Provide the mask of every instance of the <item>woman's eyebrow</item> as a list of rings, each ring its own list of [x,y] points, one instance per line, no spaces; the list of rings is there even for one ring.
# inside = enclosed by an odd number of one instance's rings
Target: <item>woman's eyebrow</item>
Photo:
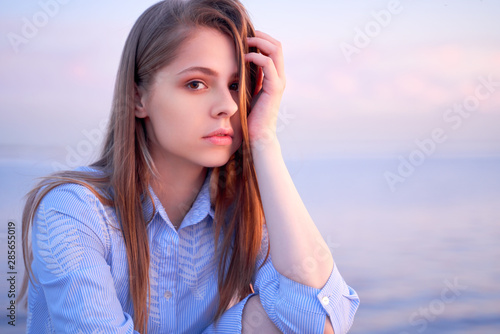
[[[182,72],[177,73],[177,75],[180,75],[189,72],[200,72],[205,74],[211,76],[217,77],[219,74],[218,72],[212,69],[205,67],[195,66],[191,66],[193,67],[190,67],[181,71]]]
[[[200,72],[209,76],[218,77],[219,75],[220,74],[216,71],[210,68],[198,66],[192,66],[177,73],[177,75],[179,75],[190,72]],[[235,77],[235,78],[239,77],[239,76],[238,72],[234,72],[231,77]]]

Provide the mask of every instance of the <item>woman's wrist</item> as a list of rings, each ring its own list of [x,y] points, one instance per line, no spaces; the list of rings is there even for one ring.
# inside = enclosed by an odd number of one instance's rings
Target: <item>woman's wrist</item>
[[[275,159],[281,156],[281,146],[277,137],[276,134],[268,135],[270,136],[262,137],[257,140],[251,141],[250,144],[253,158],[256,163],[264,158],[268,157],[274,160]]]

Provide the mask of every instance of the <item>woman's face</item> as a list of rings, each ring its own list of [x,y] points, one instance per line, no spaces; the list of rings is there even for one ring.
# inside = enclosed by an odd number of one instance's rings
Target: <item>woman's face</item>
[[[240,117],[238,110],[238,92],[239,72],[233,40],[214,29],[206,28],[198,28],[193,34],[181,47],[175,60],[156,74],[148,91],[139,90],[140,101],[136,104],[136,117],[145,118],[146,129],[151,145],[151,154],[156,163],[161,159],[178,164],[193,164],[205,167],[223,166],[240,146],[242,139]]]

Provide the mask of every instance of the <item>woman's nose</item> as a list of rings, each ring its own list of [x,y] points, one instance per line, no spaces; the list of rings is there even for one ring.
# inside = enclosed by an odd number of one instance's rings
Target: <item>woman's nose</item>
[[[230,117],[235,114],[238,110],[237,96],[238,92],[229,90],[228,88],[224,89],[221,89],[215,97],[216,101],[212,110],[212,116],[217,118],[222,117]]]

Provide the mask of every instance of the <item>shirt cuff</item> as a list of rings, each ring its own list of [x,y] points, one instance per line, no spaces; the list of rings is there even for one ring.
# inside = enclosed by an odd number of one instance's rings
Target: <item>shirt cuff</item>
[[[340,302],[341,298],[345,297],[351,299],[358,299],[356,292],[347,285],[340,274],[338,270],[336,265],[335,265],[330,276],[330,277],[324,286],[320,291],[317,296],[318,300],[319,300],[323,307],[329,314],[333,313],[335,306]]]
[[[332,307],[326,308],[330,303],[330,298],[332,302],[341,297],[336,292],[339,281],[344,282],[335,265],[331,274],[323,288],[319,289],[311,287],[295,281],[278,273],[279,275],[280,286],[278,299],[285,302],[290,305],[310,313],[314,313],[325,314],[325,310],[328,311]],[[311,296],[316,296],[317,298],[311,301]],[[326,296],[329,302],[325,299]]]
[[[347,333],[351,326],[353,321],[353,319],[359,305],[359,298],[356,292],[346,284],[335,265],[330,277],[325,285],[318,294],[317,298],[320,303],[329,316],[335,333]]]
[[[312,326],[314,322],[316,327],[324,326],[325,315],[329,316],[333,326],[335,333],[346,333],[352,323],[353,318],[359,304],[359,299],[355,291],[348,286],[340,274],[335,264],[331,274],[325,285],[320,290],[294,281],[280,274],[280,286],[277,307],[285,309],[285,307],[292,307],[297,311],[310,314],[309,322]],[[279,306],[282,302],[286,305]]]

